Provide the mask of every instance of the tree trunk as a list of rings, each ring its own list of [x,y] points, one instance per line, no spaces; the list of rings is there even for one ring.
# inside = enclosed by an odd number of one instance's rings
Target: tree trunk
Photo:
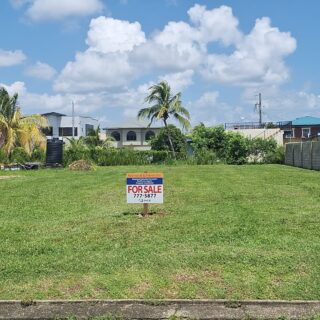
[[[166,130],[168,138],[171,148],[171,149],[173,153],[174,159],[176,159],[176,155],[172,141],[171,137],[169,133],[167,124],[166,120],[163,120],[165,125]]]

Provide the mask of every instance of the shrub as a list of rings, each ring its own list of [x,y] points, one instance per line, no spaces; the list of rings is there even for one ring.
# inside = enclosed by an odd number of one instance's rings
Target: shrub
[[[41,162],[44,163],[46,159],[46,155],[44,150],[38,147],[35,147],[31,155],[31,161]]]
[[[24,148],[20,147],[16,147],[12,152],[9,159],[10,159],[10,162],[15,163],[24,163],[30,161],[30,157],[27,152],[26,152]]]
[[[166,127],[162,128],[161,129],[158,135],[153,138],[150,142],[152,150],[161,151],[167,151],[172,152],[171,148],[168,135],[170,135],[174,149],[176,153],[186,153],[187,148],[186,137],[181,131],[181,130],[173,125],[168,125],[167,129]]]
[[[249,154],[249,144],[248,139],[247,139],[238,133],[229,132],[228,135],[229,136],[228,143],[226,151],[226,160],[228,164],[243,164],[247,162],[247,158]]]
[[[9,160],[3,149],[0,149],[0,164],[6,164],[10,161]]]
[[[206,149],[198,149],[198,151],[197,149],[192,157],[191,156],[188,162],[190,164],[203,165],[207,165],[214,164],[218,162],[218,159],[216,155],[213,151]]]
[[[284,162],[285,156],[284,151],[284,147],[282,146],[277,146],[273,151],[266,154],[265,159],[265,163],[267,163],[272,164],[270,163],[279,164],[283,164]]]

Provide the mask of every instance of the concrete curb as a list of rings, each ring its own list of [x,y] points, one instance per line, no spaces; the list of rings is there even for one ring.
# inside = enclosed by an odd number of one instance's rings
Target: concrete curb
[[[176,318],[189,319],[219,320],[244,319],[279,319],[280,317],[288,319],[309,319],[312,317],[320,315],[320,301],[262,301],[258,300],[242,301],[210,300],[82,300],[76,301],[54,300],[50,301],[0,301],[0,320],[14,319],[15,320],[40,320],[63,319],[74,317],[81,319],[85,319],[104,316],[119,319],[143,319],[147,320]]]

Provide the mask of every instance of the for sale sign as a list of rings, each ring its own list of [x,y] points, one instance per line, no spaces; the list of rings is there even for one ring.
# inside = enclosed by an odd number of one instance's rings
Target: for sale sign
[[[160,204],[163,203],[163,173],[131,173],[127,175],[127,203],[140,203],[144,204],[152,203],[156,203]]]

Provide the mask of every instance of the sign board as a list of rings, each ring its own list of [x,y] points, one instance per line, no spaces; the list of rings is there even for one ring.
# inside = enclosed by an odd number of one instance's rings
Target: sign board
[[[127,175],[127,203],[148,204],[156,203],[159,204],[163,203],[163,173],[131,173]]]

